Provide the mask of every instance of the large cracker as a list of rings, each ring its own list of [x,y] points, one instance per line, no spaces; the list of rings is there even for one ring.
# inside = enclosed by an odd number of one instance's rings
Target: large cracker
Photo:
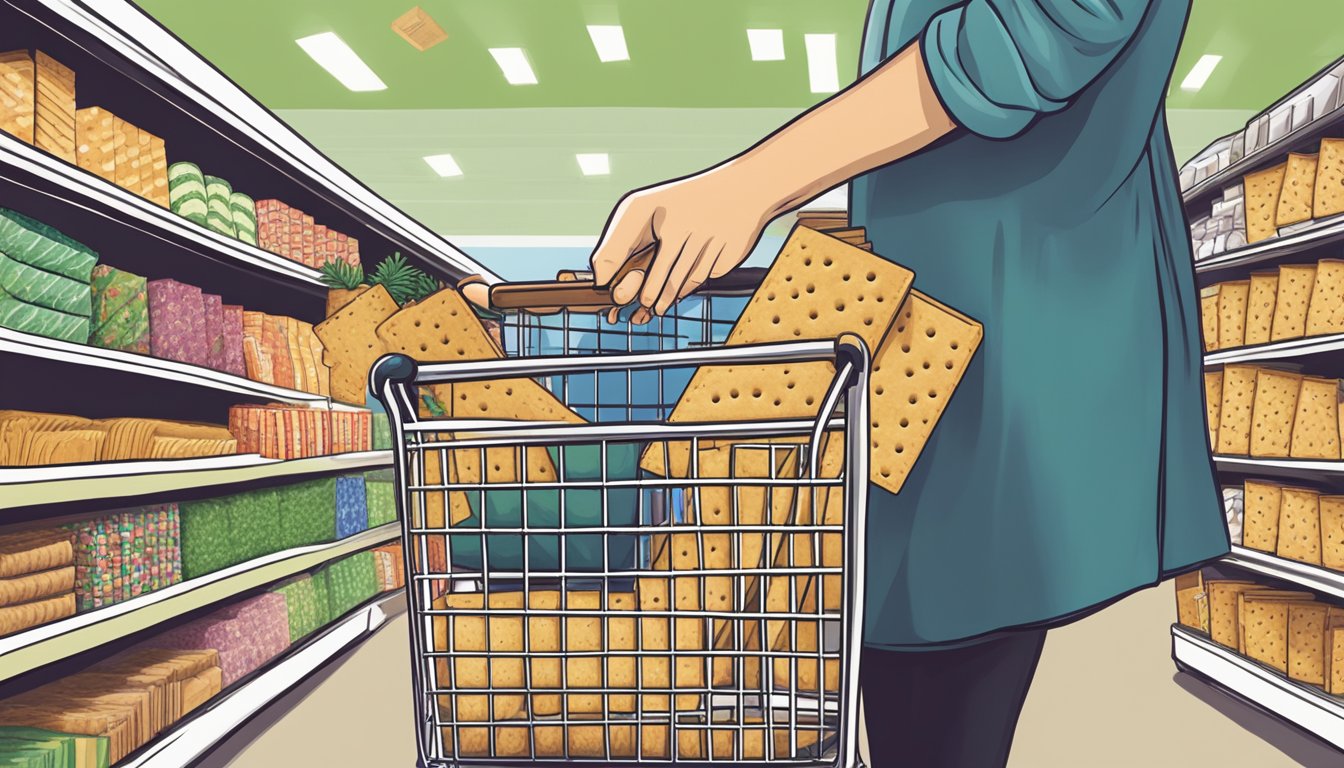
[[[1274,483],[1258,480],[1246,480],[1244,486],[1244,508],[1242,546],[1259,551],[1270,553],[1276,552],[1279,527],[1279,517],[1282,501],[1282,487]]]
[[[1203,347],[1206,352],[1216,351],[1219,346],[1219,294],[1220,286],[1214,285],[1201,289],[1201,331],[1203,339]]]
[[[1291,437],[1302,379],[1300,374],[1270,369],[1261,369],[1257,372],[1255,393],[1252,412],[1250,455],[1255,457],[1286,458],[1290,454]]]
[[[1238,638],[1240,633],[1237,609],[1237,599],[1240,593],[1259,588],[1255,583],[1244,581],[1215,580],[1207,582],[1206,591],[1209,607],[1211,636],[1214,641],[1226,647],[1235,649],[1238,644]]]
[[[1292,679],[1319,686],[1325,686],[1325,673],[1327,665],[1326,628],[1330,607],[1321,603],[1305,603],[1290,606],[1288,622],[1288,675]]]
[[[1341,459],[1339,424],[1340,383],[1337,379],[1303,378],[1298,398],[1297,408],[1292,431],[1290,455],[1295,458],[1337,460]]]
[[[688,655],[689,651],[703,650],[706,645],[703,619],[656,616],[640,618],[641,650],[655,652],[641,659],[642,688],[646,691],[705,687],[703,656]],[[681,576],[673,578],[638,578],[637,583],[639,610],[652,612],[700,611],[700,576]],[[669,711],[668,696],[645,694],[641,706],[643,712]],[[675,709],[682,710],[699,708],[702,696],[698,693],[680,693],[675,696]],[[676,653],[675,660],[666,655],[669,650]]]
[[[1313,197],[1318,164],[1318,155],[1290,153],[1286,165],[1285,174],[1275,219],[1275,226],[1282,227],[1310,220],[1313,215]]]
[[[895,327],[874,356],[870,383],[871,453],[871,478],[874,483],[894,493],[899,492],[945,409],[982,339],[983,331],[979,323],[913,290],[897,318]]]
[[[1257,367],[1250,365],[1226,365],[1224,369],[1217,448],[1216,453],[1224,455],[1248,455],[1250,451],[1253,409],[1255,394]]]
[[[1316,565],[1321,565],[1321,547],[1319,500],[1320,494],[1314,490],[1297,488],[1283,488],[1276,553],[1280,557]]]
[[[1313,216],[1318,219],[1344,212],[1344,139],[1322,138],[1320,147],[1313,199]]]
[[[1273,319],[1277,300],[1278,272],[1254,272],[1249,277],[1250,289],[1248,296],[1244,339],[1245,345],[1253,345],[1267,343],[1271,340]]]
[[[383,344],[375,333],[379,325],[397,312],[398,306],[383,286],[375,286],[359,295],[313,329],[324,346],[323,360],[330,369],[330,386],[332,399],[364,406],[366,401],[367,378],[370,368],[384,352]]]
[[[829,236],[801,226],[795,228],[726,339],[726,345],[792,341],[833,339],[847,332],[863,337],[870,350],[877,350],[892,324],[915,276],[910,270]],[[827,361],[794,365],[758,365],[706,366],[697,370],[669,417],[669,422],[761,421],[815,417],[834,375],[834,366]],[[671,468],[664,465],[663,444],[652,444],[641,459],[641,468],[659,475],[685,477],[690,445],[682,442],[666,445]]]
[[[1272,667],[1286,675],[1288,664],[1288,614],[1290,606],[1310,600],[1310,594],[1272,591],[1251,591],[1241,595],[1244,605],[1244,620],[1239,622],[1245,637],[1244,643],[1245,653],[1248,657]]]
[[[1279,200],[1287,167],[1286,162],[1265,170],[1246,175],[1244,181],[1244,191],[1245,199],[1248,243],[1254,243],[1277,235],[1276,219]]]
[[[1310,336],[1344,332],[1344,260],[1323,259],[1318,262],[1306,322],[1306,335]]]
[[[1316,273],[1316,264],[1286,265],[1280,267],[1271,340],[1276,341],[1299,338],[1305,335],[1310,302],[1313,292]]]
[[[1220,284],[1218,296],[1219,349],[1229,349],[1244,346],[1245,336],[1247,317],[1247,307],[1250,288],[1250,281],[1231,281]]]
[[[524,651],[522,617],[510,615],[491,616],[487,619],[485,595],[479,593],[446,595],[434,601],[433,608],[441,610],[450,608],[477,612],[457,615],[431,617],[435,652],[489,652],[515,655],[511,658],[466,657],[455,659],[451,665],[446,657],[435,658],[438,689],[455,691],[452,695],[438,694],[440,718],[461,723],[497,721],[511,718],[523,709],[526,699],[524,694],[507,694],[487,695],[491,688],[526,688],[526,676],[520,654]],[[491,609],[522,609],[522,592],[491,593],[489,603]],[[448,629],[451,620],[452,626],[451,649]]]
[[[1319,502],[1322,566],[1337,571],[1344,571],[1344,496],[1321,496]]]
[[[1209,438],[1210,451],[1215,450],[1218,443],[1217,432],[1220,419],[1220,412],[1222,400],[1223,374],[1222,370],[1205,371],[1204,378],[1205,388],[1206,422]]]

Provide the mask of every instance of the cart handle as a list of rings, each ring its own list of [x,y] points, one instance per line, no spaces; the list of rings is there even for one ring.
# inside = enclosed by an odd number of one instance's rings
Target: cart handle
[[[866,343],[857,335],[846,333],[832,340],[751,344],[660,352],[581,356],[562,355],[421,364],[407,356],[399,354],[385,355],[376,362],[370,372],[370,385],[376,396],[382,396],[388,384],[446,383],[610,371],[626,371],[688,366],[796,363],[836,360],[838,370],[849,366],[851,377],[867,369],[869,356]]]

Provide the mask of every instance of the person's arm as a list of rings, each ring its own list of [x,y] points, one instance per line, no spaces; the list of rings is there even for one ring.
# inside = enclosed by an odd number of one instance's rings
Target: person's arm
[[[1009,138],[1025,130],[1040,116],[1063,109],[1123,51],[1152,4],[1177,0],[973,0],[941,12],[931,20],[921,37],[858,82],[797,118],[743,154],[699,174],[630,193],[615,207],[591,260],[597,283],[604,286],[630,255],[657,241],[659,251],[647,274],[633,271],[612,292],[618,305],[634,301],[661,314],[709,278],[724,275],[747,258],[768,221],[855,176],[904,158],[958,128],[990,138]]]

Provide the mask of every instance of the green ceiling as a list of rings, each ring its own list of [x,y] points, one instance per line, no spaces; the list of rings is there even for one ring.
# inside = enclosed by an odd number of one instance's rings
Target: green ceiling
[[[800,106],[819,99],[809,91],[803,34],[836,33],[842,83],[855,75],[866,0],[434,0],[234,0],[217,3],[177,0],[139,0],[140,5],[271,108],[416,109],[584,106]],[[294,39],[325,31],[337,32],[389,86],[383,92],[351,93],[306,56]],[[391,22],[417,3],[445,29],[449,39],[423,53],[392,32]],[[509,86],[486,49],[495,47],[524,47],[538,77],[537,86]],[[632,60],[600,64],[585,28],[589,24],[622,24]],[[757,27],[784,29],[786,60],[752,62],[745,29]]]
[[[842,82],[853,75],[867,0],[235,0],[217,3],[180,0],[140,0],[140,4],[268,106],[286,109],[414,109],[595,106],[729,107],[806,106],[818,100],[808,89],[803,34],[836,32]],[[1344,52],[1344,4],[1339,0],[1197,0],[1173,81],[1177,84],[1202,53],[1217,53],[1226,57],[1202,92],[1190,95],[1172,87],[1170,107],[1238,109],[1260,107]],[[293,40],[322,31],[337,31],[390,87],[382,92],[350,93],[307,58]],[[391,22],[417,2],[447,30],[450,39],[422,54],[391,31]],[[486,50],[491,47],[524,47],[540,80],[536,86],[509,86]],[[622,24],[629,46],[631,61],[600,64],[584,27],[588,24]],[[744,30],[753,27],[784,29],[786,61],[751,62]]]

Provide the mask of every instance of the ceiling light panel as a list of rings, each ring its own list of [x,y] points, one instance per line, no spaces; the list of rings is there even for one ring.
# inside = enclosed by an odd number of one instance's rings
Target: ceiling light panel
[[[1195,64],[1180,85],[1181,90],[1189,92],[1196,92],[1202,89],[1211,75],[1222,59],[1221,55],[1204,54]]]
[[[423,157],[425,161],[440,177],[456,177],[462,175],[462,170],[452,155],[447,153]]]
[[[604,63],[629,60],[629,53],[622,26],[616,25],[588,25],[587,29],[600,61]]]
[[[752,60],[757,61],[781,61],[785,59],[783,29],[748,29],[747,32]]]
[[[296,42],[311,58],[351,91],[361,92],[385,90],[387,86],[350,47],[332,31],[296,39]]]
[[[608,153],[578,153],[576,157],[582,173],[586,176],[610,175],[610,161]]]
[[[838,68],[836,54],[836,34],[805,34],[804,39],[808,65],[810,87],[812,93],[833,93],[839,90]]]
[[[537,84],[538,80],[522,48],[490,48],[490,53],[500,68],[507,82],[513,85],[528,85]]]

